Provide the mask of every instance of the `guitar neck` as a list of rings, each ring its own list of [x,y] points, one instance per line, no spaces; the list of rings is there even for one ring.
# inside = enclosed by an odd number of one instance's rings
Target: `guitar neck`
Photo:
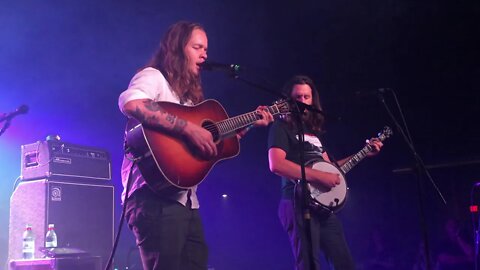
[[[373,147],[369,145],[364,146],[359,152],[352,156],[346,163],[341,166],[340,165],[340,170],[345,174],[351,170],[354,167],[367,156],[367,154],[371,152],[373,149]]]
[[[220,121],[215,123],[220,133],[220,135],[224,136],[232,133],[239,129],[246,127],[261,119],[261,115],[260,115],[255,111],[247,113],[237,116]],[[279,109],[277,105],[272,105],[267,108],[269,112],[273,115],[279,114],[280,113]]]

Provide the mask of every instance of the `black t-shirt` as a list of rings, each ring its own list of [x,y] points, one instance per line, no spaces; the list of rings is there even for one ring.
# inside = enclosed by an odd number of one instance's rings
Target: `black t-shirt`
[[[286,152],[286,159],[300,165],[300,147],[296,129],[290,127],[285,121],[280,120],[274,122],[269,129],[268,144],[268,148],[279,148]],[[322,159],[323,148],[322,148],[318,134],[314,134],[307,131],[305,135],[305,141],[303,145],[304,153],[304,161],[308,164],[309,161]],[[282,198],[289,199],[293,199],[294,182],[282,176]]]

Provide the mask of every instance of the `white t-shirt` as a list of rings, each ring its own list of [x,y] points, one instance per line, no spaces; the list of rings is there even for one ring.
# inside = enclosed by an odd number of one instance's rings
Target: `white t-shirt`
[[[151,67],[148,67],[136,73],[130,82],[128,89],[121,93],[119,99],[119,109],[125,114],[123,110],[125,104],[132,100],[145,99],[150,99],[156,101],[162,101],[180,104],[180,99],[172,90],[167,80],[159,70]],[[132,184],[129,192],[129,196],[137,189],[147,184],[140,172],[137,166],[134,166],[132,174]],[[129,172],[133,162],[124,157],[121,170],[122,182],[124,189],[122,196],[122,201],[124,201]],[[178,192],[169,194],[169,198],[175,200],[184,205],[187,203],[187,199],[188,189],[179,189]],[[196,194],[197,186],[190,188],[191,192],[190,199],[194,209],[199,208],[199,202]]]

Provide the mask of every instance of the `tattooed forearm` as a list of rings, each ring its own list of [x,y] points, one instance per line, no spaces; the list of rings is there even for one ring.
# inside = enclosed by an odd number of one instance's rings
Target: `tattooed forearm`
[[[144,123],[149,124],[147,125],[153,126],[158,125],[158,119],[155,115],[151,115],[147,117],[146,116]]]
[[[140,122],[142,123],[145,122],[145,117],[142,111],[139,107],[140,106],[136,106],[135,109],[135,111],[131,112],[131,116],[132,116]]]
[[[188,128],[188,121],[180,118],[176,115],[168,111],[161,105],[163,103],[158,103],[152,100],[134,100],[127,103],[124,107],[125,113],[130,117],[134,118],[141,123],[151,128],[160,129],[180,135],[184,134]]]
[[[182,133],[186,125],[186,121],[182,119],[180,119],[176,116],[168,113],[166,115],[166,119],[169,123],[173,125],[172,131],[175,133]]]
[[[167,113],[166,118],[166,119],[169,123],[173,125],[175,121],[176,118],[178,118],[174,115]]]
[[[141,123],[153,128],[163,129],[174,133],[181,134],[183,133],[187,124],[187,120],[181,119],[176,115],[166,111],[160,104],[152,100],[140,100],[138,101],[132,101],[132,103],[127,103],[125,111],[129,116],[134,118]]]
[[[149,114],[147,115],[144,110],[143,110],[138,106],[136,106],[135,111],[132,112],[131,115],[140,122],[143,123],[153,126],[157,125],[158,119],[156,115]]]
[[[178,119],[178,117],[176,121],[175,122],[175,126],[174,124],[173,131],[175,132],[182,133],[185,128],[186,124],[186,121],[182,119]]]
[[[162,111],[162,109],[160,105],[156,102],[152,100],[145,100],[144,103],[145,108],[149,110],[154,112],[158,111]]]

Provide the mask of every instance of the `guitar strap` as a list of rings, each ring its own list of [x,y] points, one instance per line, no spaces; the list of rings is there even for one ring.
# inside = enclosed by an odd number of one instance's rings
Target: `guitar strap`
[[[187,194],[187,198],[186,207],[189,209],[191,209],[192,203],[191,198],[192,190],[190,189],[188,189]]]

